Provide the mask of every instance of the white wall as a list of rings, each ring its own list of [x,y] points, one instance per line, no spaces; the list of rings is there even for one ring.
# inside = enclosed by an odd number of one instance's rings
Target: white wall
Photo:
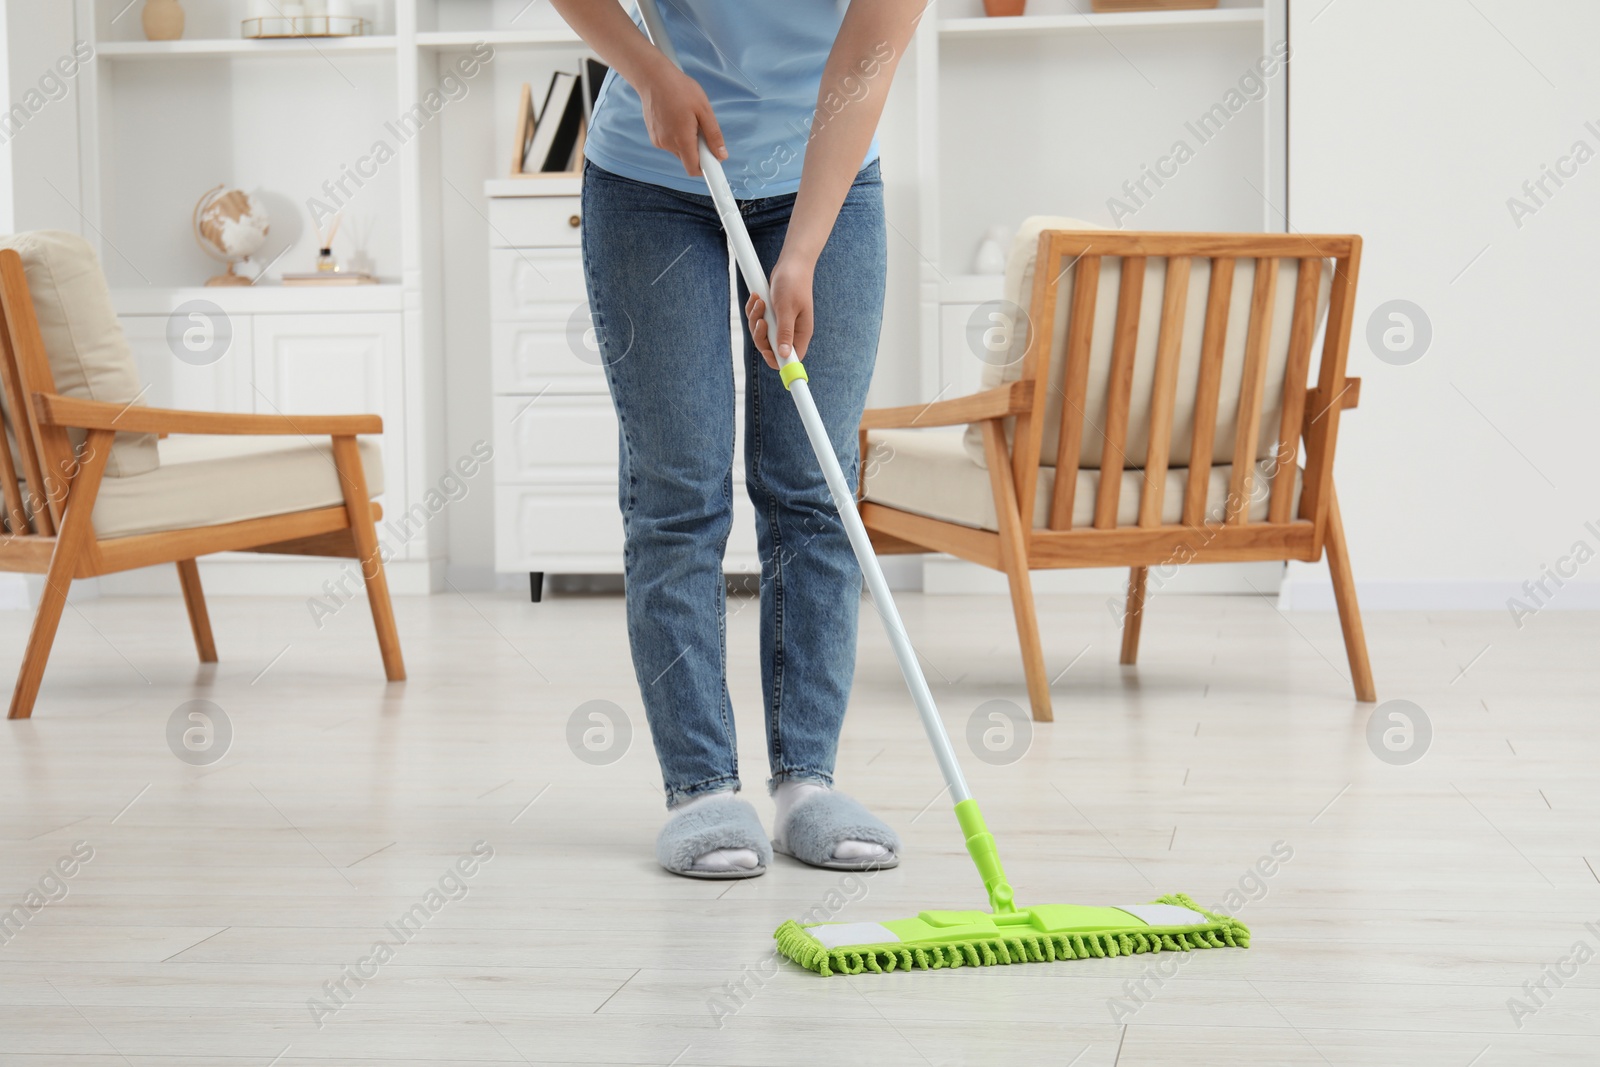
[[[1343,419],[1336,475],[1361,595],[1367,608],[1478,607],[1503,611],[1522,586],[1582,543],[1600,552],[1600,478],[1596,474],[1596,397],[1600,390],[1594,315],[1600,276],[1593,246],[1600,217],[1600,157],[1588,162],[1519,224],[1507,204],[1515,196],[1535,206],[1522,187],[1583,143],[1589,156],[1600,152],[1600,71],[1591,54],[1600,33],[1600,5],[1574,0],[1529,4],[1511,0],[1332,0],[1299,0],[1291,5],[1290,217],[1295,230],[1356,232],[1366,239],[1349,372],[1364,379],[1361,406]],[[1379,360],[1366,340],[1369,317],[1391,299],[1412,301],[1432,324],[1432,345],[1417,362],[1401,366]],[[1600,607],[1600,557],[1560,588],[1547,582],[1552,607]],[[1295,565],[1290,572],[1290,597],[1300,607],[1329,600],[1324,567]]]
[[[80,212],[82,204],[77,117],[81,87],[75,79],[63,79],[64,93],[50,87],[41,92],[41,80],[54,73],[53,67],[59,58],[72,56],[76,40],[72,4],[64,2],[5,3],[6,110],[19,103],[38,108],[15,127],[2,151],[9,151],[11,191],[7,199],[11,213],[5,232],[50,228],[86,232]]]
[[[15,231],[15,217],[12,137],[0,131],[0,233],[10,233]],[[10,108],[10,64],[8,19],[0,12],[0,114]]]

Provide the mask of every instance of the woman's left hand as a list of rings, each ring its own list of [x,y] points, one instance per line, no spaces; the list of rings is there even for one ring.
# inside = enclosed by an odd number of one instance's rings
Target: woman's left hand
[[[813,334],[813,292],[814,264],[788,260],[781,255],[769,279],[777,325],[779,351],[786,353],[791,345],[798,358],[803,359]],[[778,363],[767,334],[764,303],[752,292],[747,302],[745,311],[749,328],[756,345],[770,367],[777,369]]]

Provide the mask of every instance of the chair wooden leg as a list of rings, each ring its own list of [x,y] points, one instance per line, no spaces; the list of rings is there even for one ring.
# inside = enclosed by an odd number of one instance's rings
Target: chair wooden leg
[[[1011,475],[1011,467],[1000,432],[998,419],[983,422],[985,450],[995,494],[1001,547],[1001,564],[1007,576],[1018,633],[1025,676],[1034,720],[1041,722],[1053,721],[1053,709],[1038,627],[1022,523]]]
[[[1142,619],[1146,603],[1148,567],[1136,566],[1131,568],[1128,588],[1120,662],[1124,665],[1136,665],[1140,638]]]
[[[58,541],[26,646],[21,667],[15,685],[8,715],[10,719],[30,718],[52,646],[64,609],[75,563],[62,549]]]
[[[1359,702],[1376,703],[1376,695],[1344,530],[1336,493],[1330,483],[1328,522],[1325,546],[1354,688]]]
[[[92,430],[88,434],[82,462],[68,489],[65,506],[37,612],[30,633],[8,713],[10,719],[30,718],[55,636],[65,607],[70,586],[86,548],[93,549],[92,513],[114,434],[110,431]]]
[[[177,561],[176,565],[193,635],[200,661],[204,663],[217,663],[218,659],[201,581],[196,561],[191,559]]]
[[[1046,671],[1031,584],[1031,578],[1025,559],[1009,561],[1006,570],[1018,633],[1026,681],[1034,720],[1041,722],[1053,722],[1053,711],[1048,676]]]
[[[403,681],[406,676],[392,605],[371,511],[371,505],[356,438],[348,436],[336,436],[332,439],[335,465],[339,475],[358,559],[360,563],[386,675],[389,681]]]

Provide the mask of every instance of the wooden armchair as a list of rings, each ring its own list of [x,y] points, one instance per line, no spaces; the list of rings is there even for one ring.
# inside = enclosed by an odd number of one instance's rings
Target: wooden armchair
[[[1356,698],[1371,703],[1375,695],[1332,473],[1340,414],[1357,403],[1360,381],[1344,377],[1361,249],[1360,237],[1118,232],[1090,229],[1075,220],[1033,218],[1018,236],[1007,272],[1007,297],[1026,314],[985,370],[982,392],[946,402],[867,411],[861,425],[861,513],[881,552],[945,552],[1007,573],[1033,715],[1044,722],[1053,716],[1029,574],[1033,568],[1130,567],[1120,662],[1135,663],[1150,568],[1192,563],[1264,560],[1318,561],[1326,547]],[[1313,384],[1309,384],[1319,320],[1327,318]],[[925,429],[966,424],[965,437]]]
[[[10,705],[9,718],[30,716],[72,580],[169,562],[176,563],[200,661],[215,662],[217,655],[195,560],[202,554],[233,551],[352,557],[360,562],[387,678],[402,681],[405,672],[374,523],[382,512],[371,497],[382,490],[382,462],[377,446],[357,438],[381,432],[381,419],[375,415],[299,416],[209,413],[141,407],[133,363],[92,249],[75,234],[40,232],[0,239],[0,389],[6,433],[0,433],[0,488],[3,494],[0,570],[44,574],[45,583]],[[327,436],[331,444],[318,446],[312,436]]]

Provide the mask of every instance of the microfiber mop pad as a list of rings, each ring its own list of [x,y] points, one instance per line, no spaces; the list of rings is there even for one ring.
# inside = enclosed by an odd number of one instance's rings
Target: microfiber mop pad
[[[790,920],[774,933],[780,953],[820,975],[853,974],[1101,958],[1167,951],[1249,946],[1249,929],[1236,919],[1206,911],[1185,894],[1172,894],[1150,903],[1108,907],[1073,905],[1042,905],[996,915],[980,911],[923,911],[917,917],[883,922],[852,922],[805,925]]]

